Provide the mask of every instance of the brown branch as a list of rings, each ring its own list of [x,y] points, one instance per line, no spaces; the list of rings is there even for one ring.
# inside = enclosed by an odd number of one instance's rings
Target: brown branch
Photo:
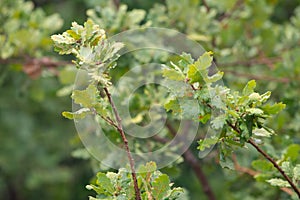
[[[191,151],[190,149],[187,149],[183,156],[185,160],[191,167],[196,175],[198,179],[198,180],[202,186],[204,192],[209,200],[216,200],[216,198],[210,186],[206,176],[201,167],[198,161]],[[172,136],[176,136],[176,132],[177,132],[169,122],[166,122],[166,126]],[[160,138],[159,137],[160,141],[167,141],[163,139],[165,138]],[[189,128],[188,125],[187,128]],[[187,131],[182,131],[185,132]],[[153,138],[156,139],[158,138]]]
[[[210,8],[207,3],[206,0],[202,0],[202,2],[204,6],[206,8],[207,14],[210,10]]]
[[[259,174],[260,173],[256,171],[248,168],[246,167],[240,166],[238,162],[235,154],[233,154],[232,157],[233,163],[234,161],[234,166],[236,171],[244,173],[249,175],[253,177]],[[285,187],[284,187],[279,188],[286,193],[292,196],[293,194],[293,190],[290,189]]]
[[[245,167],[240,166],[238,162],[237,161],[236,155],[234,154],[233,153],[232,158],[234,164],[235,170],[249,175],[251,176],[255,176],[256,175],[260,173],[258,172],[253,170]]]
[[[113,111],[117,123],[117,127],[116,127],[122,138],[125,148],[129,162],[131,170],[131,174],[133,179],[135,194],[136,200],[141,200],[140,191],[138,186],[136,173],[135,168],[135,163],[130,151],[128,144],[128,140],[127,139],[124,131],[122,125],[120,116],[113,100],[110,93],[106,87],[104,87],[104,91],[108,99]]]
[[[272,158],[265,152],[251,139],[249,139],[248,142],[249,143],[262,155],[273,164],[273,165],[282,175],[289,183],[298,196],[299,200],[300,198],[300,191],[290,178],[290,177],[287,176],[283,170],[276,162],[273,158]]]
[[[278,165],[274,159],[272,158],[265,152],[251,139],[250,138],[247,142],[250,144],[262,155],[270,162],[273,164],[273,165],[282,175],[288,182],[291,186],[298,196],[300,199],[300,192],[296,185],[293,182],[285,173],[282,168]],[[227,124],[234,130],[238,133],[240,134],[241,132],[237,126],[233,125],[228,121],[227,120]]]
[[[39,77],[42,71],[42,67],[48,68],[53,74],[57,75],[59,73],[58,72],[55,68],[73,63],[66,61],[56,61],[49,57],[35,58],[33,58],[28,56],[24,56],[22,57],[13,58],[5,59],[0,59],[0,64],[5,64],[3,65],[12,64],[22,64],[24,73],[26,73],[30,78],[34,79]]]

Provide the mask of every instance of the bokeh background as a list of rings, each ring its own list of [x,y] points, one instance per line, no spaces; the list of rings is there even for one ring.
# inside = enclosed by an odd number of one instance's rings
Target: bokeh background
[[[0,199],[19,200],[87,199],[93,193],[84,188],[92,179],[97,170],[104,169],[85,152],[77,135],[73,122],[62,117],[60,112],[71,109],[70,94],[76,71],[68,64],[73,57],[67,56],[61,58],[54,54],[50,34],[60,33],[70,27],[72,20],[82,24],[87,18],[87,12],[93,19],[93,9],[97,14],[96,18],[106,19],[103,23],[109,35],[134,27],[134,25],[114,22],[117,18],[117,8],[122,4],[127,5],[127,12],[137,9],[145,10],[146,15],[138,24],[143,24],[152,19],[152,25],[177,29],[203,45],[206,49],[214,51],[219,69],[225,71],[224,84],[239,90],[248,79],[258,79],[260,91],[273,90],[273,101],[282,101],[287,104],[287,109],[272,122],[272,126],[280,133],[271,143],[280,150],[293,143],[299,143],[300,117],[299,83],[300,79],[300,0],[232,0],[224,1],[206,0],[210,10],[207,15],[203,2],[199,0],[176,1],[166,0],[123,0],[119,1],[91,0],[36,0],[32,1],[0,0],[0,160]],[[236,173],[221,169],[212,153],[207,159],[199,160],[214,192],[219,199],[284,199],[288,196],[264,183],[256,183],[251,175],[244,173]],[[183,162],[178,165],[163,169],[178,186],[183,186],[188,192],[190,199],[206,199],[202,186],[187,163]],[[251,168],[248,160],[254,156],[246,154],[239,162]],[[276,150],[270,145],[268,151],[276,154]]]

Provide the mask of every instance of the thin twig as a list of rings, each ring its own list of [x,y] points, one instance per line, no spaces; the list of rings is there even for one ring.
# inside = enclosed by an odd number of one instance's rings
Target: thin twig
[[[207,3],[206,0],[202,0],[202,2],[204,6],[206,8],[207,14],[210,10],[210,8]]]
[[[247,174],[253,177],[261,173],[254,170],[250,169],[246,167],[240,166],[238,162],[235,153],[234,155],[233,153],[232,158],[234,165],[236,171],[241,172],[245,174]],[[293,194],[293,190],[290,189],[285,187],[281,187],[280,189],[286,193],[292,196]]]
[[[287,176],[283,170],[276,162],[273,158],[272,158],[265,152],[251,139],[249,139],[248,142],[249,143],[262,155],[273,164],[273,165],[282,175],[289,183],[300,199],[300,192],[296,185],[293,182],[290,178],[290,177]]]
[[[282,175],[288,182],[291,186],[298,196],[300,199],[300,192],[296,185],[293,182],[285,173],[282,168],[278,165],[274,159],[272,158],[265,152],[251,139],[250,138],[247,142],[250,144],[262,155],[273,164],[273,165]],[[240,134],[241,132],[238,127],[233,125],[228,121],[227,120],[227,124],[234,130],[238,133]]]
[[[233,153],[232,158],[234,164],[235,170],[249,175],[252,176],[256,176],[256,175],[260,173],[258,172],[253,170],[245,167],[240,166],[238,162],[237,161],[236,155],[234,154]]]
[[[130,151],[128,144],[128,140],[127,139],[124,131],[122,125],[120,116],[113,100],[110,93],[106,87],[104,87],[104,91],[108,99],[111,106],[116,119],[117,125],[117,127],[116,127],[122,138],[125,148],[129,162],[131,170],[131,174],[133,179],[135,194],[136,200],[141,200],[140,191],[138,186],[136,173],[135,168],[135,163]]]

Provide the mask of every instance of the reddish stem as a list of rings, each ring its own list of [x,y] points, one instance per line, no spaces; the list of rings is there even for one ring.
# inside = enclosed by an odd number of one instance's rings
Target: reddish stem
[[[135,168],[135,163],[130,151],[128,144],[128,140],[127,139],[121,123],[121,118],[116,107],[112,98],[111,99],[111,95],[106,87],[104,87],[104,91],[109,101],[116,119],[117,125],[116,127],[122,138],[125,148],[129,162],[131,170],[131,174],[133,179],[135,194],[136,200],[141,200],[140,191],[138,186],[136,173]]]

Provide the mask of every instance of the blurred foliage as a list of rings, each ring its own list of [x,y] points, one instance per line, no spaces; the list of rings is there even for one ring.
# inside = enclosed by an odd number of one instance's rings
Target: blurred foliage
[[[270,139],[263,139],[263,149],[277,159],[287,172],[298,172],[300,135],[299,115],[300,103],[299,91],[300,75],[300,0],[234,0],[226,1],[206,0],[208,7],[204,6],[203,1],[194,0],[180,1],[175,0],[157,1],[124,0],[120,2],[119,11],[113,1],[79,0],[35,0],[35,2],[18,0],[0,0],[0,7],[0,58],[0,90],[1,94],[0,105],[0,134],[1,138],[0,153],[0,199],[85,199],[90,193],[84,187],[91,179],[93,172],[106,169],[89,156],[85,150],[77,149],[82,147],[72,122],[64,119],[60,113],[72,106],[68,97],[71,93],[76,70],[69,66],[70,62],[62,62],[52,53],[50,35],[68,28],[73,20],[81,24],[89,17],[105,29],[108,36],[130,28],[153,26],[177,29],[200,43],[208,50],[213,50],[216,64],[226,74],[223,78],[224,83],[233,89],[241,90],[250,79],[256,79],[258,84],[257,92],[272,91],[271,102],[283,101],[287,106],[276,118],[268,121],[268,125],[278,133]],[[253,149],[247,151],[239,150],[236,155],[239,165],[247,169],[238,173],[218,167],[214,152],[198,162],[202,165],[210,184],[218,199],[291,199],[290,195],[276,187],[272,187],[264,181],[274,176],[265,172],[269,165],[260,160],[258,155]],[[183,163],[163,169],[177,185],[186,188],[191,199],[202,199],[206,198],[197,179],[188,163]],[[159,60],[168,61],[160,57],[150,58],[146,51],[139,54],[129,55],[119,60],[120,70],[114,74],[113,80],[119,77],[133,64]],[[132,105],[133,112],[138,113],[150,107],[147,96],[136,95],[136,105]],[[148,92],[144,92],[152,98],[160,99],[163,93],[155,93],[157,97]],[[250,169],[260,174],[247,173]],[[145,109],[140,109],[140,105],[146,105]],[[276,185],[279,181],[273,180],[272,183]],[[67,55],[64,60],[71,60]],[[153,90],[147,87],[144,91]],[[196,147],[191,149],[196,153]],[[173,58],[174,62],[179,58]]]

